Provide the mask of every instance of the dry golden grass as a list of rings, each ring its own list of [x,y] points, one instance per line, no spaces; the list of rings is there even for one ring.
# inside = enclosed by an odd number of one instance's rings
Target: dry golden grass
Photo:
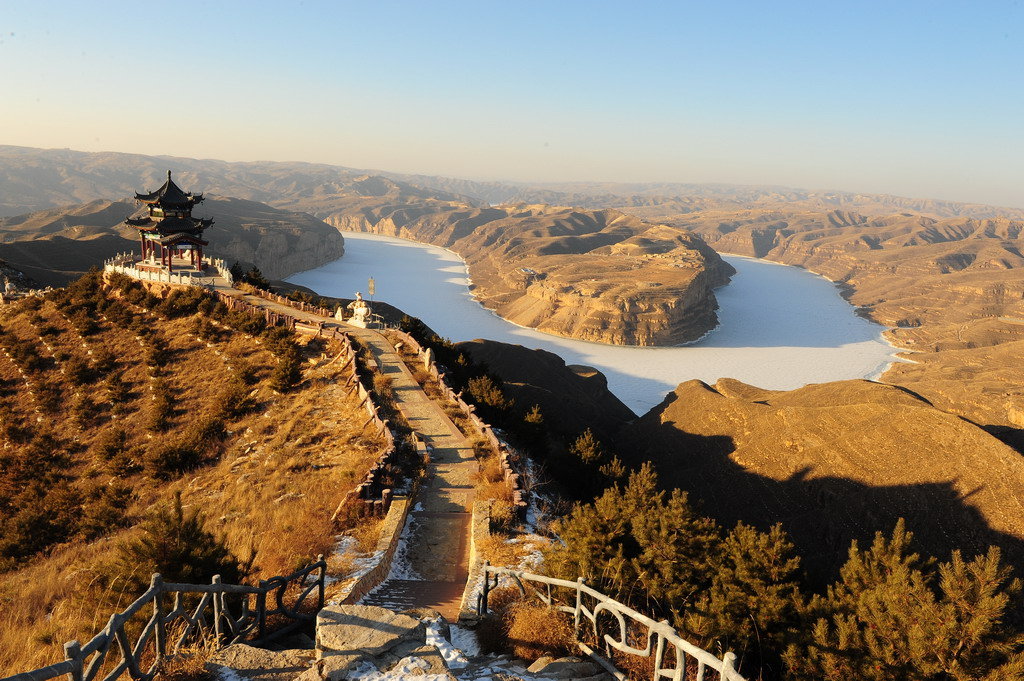
[[[550,608],[530,602],[523,601],[513,604],[510,608],[506,632],[510,649],[516,656],[529,661],[534,661],[543,656],[562,657],[573,653],[577,650],[571,622],[566,614]]]
[[[476,547],[482,558],[489,561],[491,565],[510,567],[517,567],[519,560],[519,553],[516,545],[507,542],[508,537],[502,534],[492,533],[477,543]]]
[[[201,340],[194,335],[192,317],[166,321],[132,309],[167,346],[167,359],[157,372],[174,399],[166,433],[147,430],[144,421],[151,402],[151,372],[145,361],[145,349],[133,331],[102,320],[98,331],[82,340],[51,302],[45,303],[34,322],[17,306],[0,306],[0,322],[9,333],[38,342],[40,325],[56,328],[46,339],[56,353],[86,359],[110,350],[129,389],[129,397],[120,415],[104,407],[96,425],[84,429],[62,411],[36,413],[36,405],[23,389],[0,390],[0,403],[17,423],[35,423],[69,446],[71,462],[66,471],[74,486],[84,491],[117,482],[129,485],[135,495],[127,514],[137,522],[150,508],[165,505],[180,490],[185,507],[201,507],[210,530],[223,537],[234,554],[244,559],[255,549],[254,580],[292,571],[321,554],[332,554],[338,531],[329,518],[347,491],[363,478],[384,444],[371,430],[357,432],[366,415],[342,388],[341,364],[308,368],[300,388],[280,395],[264,385],[277,361],[264,346],[245,334],[222,328],[213,339]],[[62,646],[68,640],[88,641],[105,624],[111,613],[128,605],[136,594],[122,592],[124,579],[100,586],[120,542],[138,534],[132,527],[89,543],[77,539],[26,562],[20,569],[0,574],[0,675],[21,672],[63,659]],[[94,443],[112,428],[124,430],[128,446],[141,452],[178,436],[194,422],[217,411],[220,392],[242,364],[251,367],[257,382],[248,389],[252,410],[225,421],[226,435],[213,462],[175,479],[159,482],[141,470],[119,475],[94,457]],[[78,392],[102,393],[102,382],[75,390],[58,365],[32,376],[33,381],[53,384],[65,404]],[[12,363],[0,360],[0,380],[13,387],[23,381]],[[376,521],[355,530],[361,545],[375,543]],[[310,347],[309,352],[319,355],[322,348]],[[40,345],[42,356],[51,355]]]

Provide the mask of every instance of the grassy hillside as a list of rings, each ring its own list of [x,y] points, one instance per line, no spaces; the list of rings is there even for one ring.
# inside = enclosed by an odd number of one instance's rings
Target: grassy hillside
[[[201,509],[205,524],[252,580],[287,572],[320,553],[330,554],[339,530],[329,519],[340,500],[364,475],[384,444],[359,429],[366,417],[336,381],[339,366],[329,364],[332,348],[306,342],[282,329],[266,329],[261,320],[227,310],[198,290],[178,291],[161,300],[124,277],[106,289],[95,273],[47,296],[0,306],[0,674],[11,673],[60,658],[63,641],[92,636],[115,608],[124,606],[153,569],[144,561],[125,563],[125,545],[140,537],[157,510],[166,512],[180,493],[185,514]]]

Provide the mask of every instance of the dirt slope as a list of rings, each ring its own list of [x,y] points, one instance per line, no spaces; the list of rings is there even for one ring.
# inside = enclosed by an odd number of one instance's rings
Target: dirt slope
[[[632,411],[607,389],[607,381],[602,373],[591,367],[576,365],[566,365],[561,357],[547,351],[494,341],[478,339],[457,344],[458,349],[467,353],[474,362],[485,364],[489,371],[503,379],[506,395],[514,400],[518,406],[528,410],[534,404],[539,406],[550,429],[573,438],[588,427],[604,436],[610,436],[628,422],[636,418]]]

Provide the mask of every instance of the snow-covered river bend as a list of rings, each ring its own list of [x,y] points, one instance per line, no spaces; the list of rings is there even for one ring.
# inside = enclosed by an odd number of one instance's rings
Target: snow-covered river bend
[[[790,389],[810,383],[857,378],[876,378],[895,358],[896,349],[882,338],[883,327],[855,315],[855,309],[840,297],[837,287],[827,280],[802,269],[739,256],[722,256],[738,270],[731,283],[717,290],[720,325],[701,341],[682,347],[643,348],[605,345],[557,337],[514,325],[479,305],[469,291],[465,264],[454,252],[410,241],[367,234],[345,232],[345,257],[318,268],[294,275],[287,280],[313,289],[323,295],[352,298],[357,290],[366,294],[369,276],[376,281],[376,297],[420,318],[438,333],[455,341],[485,338],[547,350],[559,354],[568,363],[595,366],[607,376],[611,390],[639,415],[659,403],[679,382],[696,378],[711,383],[725,376],[765,388]]]

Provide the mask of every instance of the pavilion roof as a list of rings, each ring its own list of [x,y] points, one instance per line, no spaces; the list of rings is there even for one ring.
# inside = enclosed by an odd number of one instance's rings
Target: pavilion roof
[[[155,232],[164,236],[182,233],[191,234],[199,234],[214,223],[213,219],[187,218],[171,217],[155,220],[147,216],[137,218],[127,218],[124,223],[145,232]]]
[[[205,246],[209,244],[209,242],[201,238],[198,234],[180,233],[175,233],[163,237],[159,240],[162,245],[168,246],[184,242]]]
[[[170,169],[168,170],[167,180],[159,189],[147,194],[136,193],[135,199],[150,204],[154,203],[164,206],[190,206],[203,201],[203,194],[186,193],[172,181]]]

